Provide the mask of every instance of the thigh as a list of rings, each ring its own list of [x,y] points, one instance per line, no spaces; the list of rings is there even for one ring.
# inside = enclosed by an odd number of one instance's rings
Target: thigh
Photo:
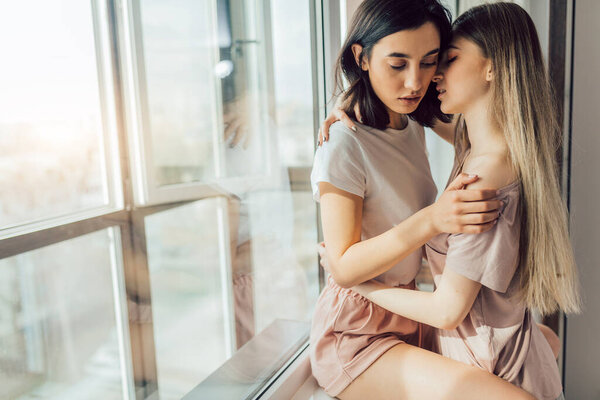
[[[455,361],[426,350],[406,344],[399,344],[389,350],[376,361],[346,388],[338,397],[343,400],[360,400],[368,398],[385,400],[390,399],[416,400],[429,399],[441,399],[479,400],[484,397],[488,400],[499,400],[512,399],[535,400],[533,396],[502,379],[478,368]]]

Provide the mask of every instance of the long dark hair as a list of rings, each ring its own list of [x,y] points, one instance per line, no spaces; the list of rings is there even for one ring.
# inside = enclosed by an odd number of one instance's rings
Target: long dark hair
[[[352,118],[356,119],[354,108],[358,104],[363,123],[378,129],[384,129],[389,123],[389,115],[384,104],[376,95],[371,85],[368,74],[356,63],[352,48],[352,44],[359,44],[363,47],[360,59],[370,57],[373,46],[381,39],[398,31],[416,29],[428,22],[432,22],[438,29],[441,41],[440,54],[449,43],[451,28],[451,13],[437,0],[365,0],[360,5],[354,15],[344,44],[337,59],[335,71],[335,84],[338,95],[343,94],[342,108]],[[415,111],[409,114],[410,118],[425,126],[432,126],[436,118],[447,123],[451,119],[440,111],[440,105],[434,85],[430,84],[424,97]],[[348,84],[348,89],[344,88],[344,78]]]

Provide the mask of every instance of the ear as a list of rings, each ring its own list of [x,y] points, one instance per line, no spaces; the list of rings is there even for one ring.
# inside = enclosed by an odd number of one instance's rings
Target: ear
[[[494,74],[491,61],[488,61],[486,67],[486,81],[490,82],[493,80],[494,76]]]
[[[351,47],[356,63],[362,70],[367,71],[368,69],[368,64],[364,61],[362,56],[363,46],[359,44],[355,43],[350,46]]]

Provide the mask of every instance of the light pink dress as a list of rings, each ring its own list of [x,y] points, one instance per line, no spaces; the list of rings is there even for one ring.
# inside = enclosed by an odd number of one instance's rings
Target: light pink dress
[[[462,323],[455,330],[437,330],[437,347],[440,354],[458,361],[477,366],[506,380],[526,390],[541,400],[553,400],[558,398],[562,391],[558,367],[550,346],[536,324],[530,311],[517,298],[520,284],[517,272],[519,263],[519,243],[521,224],[521,206],[520,183],[516,182],[500,189],[498,198],[506,202],[496,225],[490,231],[480,234],[441,234],[431,239],[426,246],[427,255],[434,280],[438,284],[445,267],[474,281],[480,282],[482,286],[470,312]]]
[[[319,200],[318,182],[327,182],[345,191],[363,197],[363,207],[361,239],[365,240],[383,233],[434,201],[437,191],[431,175],[426,153],[423,127],[410,120],[408,126],[402,130],[380,130],[357,124],[357,132],[353,132],[341,123],[332,124],[330,140],[317,150],[311,178],[315,200]],[[330,396],[336,396],[383,354],[393,346],[405,342],[417,345],[419,341],[420,324],[381,308],[353,291],[339,287],[330,277],[315,307],[310,338],[310,355],[312,372],[319,384]],[[414,280],[421,265],[422,253],[421,248],[375,279],[388,285],[414,288]]]

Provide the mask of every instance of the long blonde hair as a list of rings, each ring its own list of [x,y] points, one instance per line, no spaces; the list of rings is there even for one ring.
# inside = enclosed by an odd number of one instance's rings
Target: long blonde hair
[[[542,314],[550,314],[560,309],[571,313],[580,311],[579,287],[576,267],[567,227],[567,210],[560,193],[556,156],[560,143],[560,129],[556,119],[556,111],[537,33],[533,22],[525,10],[513,3],[502,2],[477,6],[462,14],[453,25],[453,35],[472,41],[480,47],[485,57],[491,60],[493,72],[491,117],[504,133],[512,165],[521,183],[522,215],[520,242],[520,265],[518,271],[520,275],[522,300],[527,307],[536,309]],[[457,136],[457,148],[469,146],[464,128]]]

